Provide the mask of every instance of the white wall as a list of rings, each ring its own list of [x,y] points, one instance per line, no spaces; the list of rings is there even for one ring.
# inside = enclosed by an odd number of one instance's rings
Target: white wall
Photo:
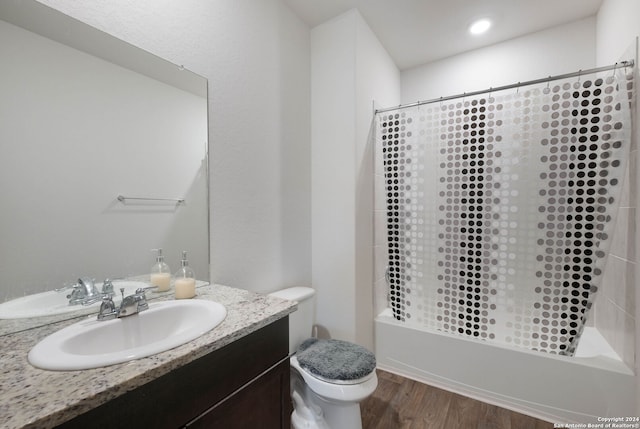
[[[355,231],[355,142],[355,44],[354,13],[342,15],[313,29],[311,33],[312,156],[312,283],[318,291],[317,300],[316,323],[329,330],[331,337],[347,340],[355,339],[354,313],[355,307],[354,287],[355,283],[355,251],[354,247]]]
[[[332,337],[356,342],[371,348],[373,339],[372,292],[373,270],[372,240],[373,174],[372,164],[373,154],[368,138],[374,99],[377,105],[399,104],[399,71],[357,10],[351,10],[313,29],[311,33],[312,74],[312,283],[317,289],[317,321]]]
[[[202,75],[209,79],[209,137],[211,152],[211,256],[213,281],[256,291],[269,291],[285,286],[310,284],[310,156],[309,29],[279,0],[263,0],[255,2],[241,2],[234,0],[185,0],[180,2],[149,0],[115,0],[107,2],[79,2],[72,0],[40,0],[45,4],[122,39]]]
[[[640,2],[636,0],[604,0],[597,14],[596,29],[596,57],[598,65],[605,65],[613,63],[620,60],[630,47],[635,44],[635,40],[640,34]]]
[[[613,261],[616,265],[617,279],[620,283],[626,285],[622,294],[608,294],[605,304],[612,310],[607,312],[603,321],[599,320],[601,311],[598,312],[596,323],[604,322],[606,327],[611,326],[611,332],[617,332],[620,345],[633,358],[635,353],[636,387],[636,414],[640,414],[640,377],[636,374],[640,373],[640,341],[637,341],[637,334],[640,330],[640,318],[638,314],[640,307],[640,294],[637,289],[640,276],[640,267],[637,250],[640,246],[640,229],[637,225],[638,190],[640,190],[640,175],[638,175],[640,135],[637,131],[640,123],[640,112],[637,108],[636,99],[635,124],[635,135],[628,169],[630,173],[625,187],[630,189],[630,195],[621,209],[618,222],[629,226],[628,235],[635,235],[635,239],[624,237],[623,244],[615,249],[612,245]],[[598,65],[605,65],[635,56],[636,98],[638,82],[638,54],[637,39],[640,35],[640,2],[636,0],[604,0],[597,16],[597,32],[596,51]],[[635,349],[628,350],[628,345],[635,342]]]
[[[373,230],[374,186],[375,177],[374,172],[375,139],[372,133],[374,128],[372,122],[374,115],[374,108],[400,103],[400,73],[395,64],[359,12],[356,18],[357,55],[356,60],[356,150],[356,227],[355,231],[356,259],[355,307],[356,317],[356,342],[365,345],[373,350],[373,286],[375,279]]]
[[[402,71],[402,104],[486,89],[544,77],[551,75],[556,75],[594,67],[595,63],[595,18],[592,17],[538,32],[406,70]]]

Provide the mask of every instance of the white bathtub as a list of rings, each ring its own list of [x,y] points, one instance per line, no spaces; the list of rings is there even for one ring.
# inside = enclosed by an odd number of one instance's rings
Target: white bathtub
[[[379,368],[444,389],[555,423],[580,423],[597,422],[597,417],[611,417],[632,416],[636,414],[634,409],[635,383],[633,373],[616,355],[595,329],[586,328],[575,358],[496,346],[479,340],[462,338],[442,333],[430,332],[409,327],[393,319],[390,310],[386,310],[375,319],[375,350]]]

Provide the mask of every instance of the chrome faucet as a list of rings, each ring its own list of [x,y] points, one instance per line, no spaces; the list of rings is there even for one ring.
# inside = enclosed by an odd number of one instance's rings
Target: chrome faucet
[[[72,287],[72,291],[67,297],[69,300],[69,305],[90,305],[100,301],[104,295],[114,296],[114,287],[112,281],[108,278],[104,280],[101,293],[99,292],[95,284],[95,279],[87,277],[81,277]]]
[[[69,305],[89,305],[99,301],[102,296],[98,291],[95,285],[95,280],[87,277],[81,277],[75,285],[72,286],[72,292],[67,297],[69,300]]]
[[[116,308],[111,296],[107,294],[103,296],[101,306],[97,318],[98,321],[109,320],[111,319],[124,317],[139,313],[149,308],[146,298],[145,291],[157,288],[157,286],[153,286],[149,287],[141,288],[136,289],[135,293],[125,297],[124,294],[124,288],[119,289],[123,298],[119,308]]]

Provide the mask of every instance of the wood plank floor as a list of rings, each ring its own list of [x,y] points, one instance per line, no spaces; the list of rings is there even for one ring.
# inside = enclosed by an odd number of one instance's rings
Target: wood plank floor
[[[387,372],[378,370],[379,383],[376,392],[360,404],[363,422],[363,429],[468,429],[553,429],[553,424],[430,386]]]

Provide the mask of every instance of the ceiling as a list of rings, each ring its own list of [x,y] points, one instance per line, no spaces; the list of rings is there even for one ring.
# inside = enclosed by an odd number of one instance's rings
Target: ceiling
[[[312,28],[352,8],[357,8],[401,70],[555,26],[595,15],[603,0],[284,0],[294,12]],[[479,17],[490,17],[494,23],[489,32],[480,36],[471,36],[467,30],[470,23]]]

